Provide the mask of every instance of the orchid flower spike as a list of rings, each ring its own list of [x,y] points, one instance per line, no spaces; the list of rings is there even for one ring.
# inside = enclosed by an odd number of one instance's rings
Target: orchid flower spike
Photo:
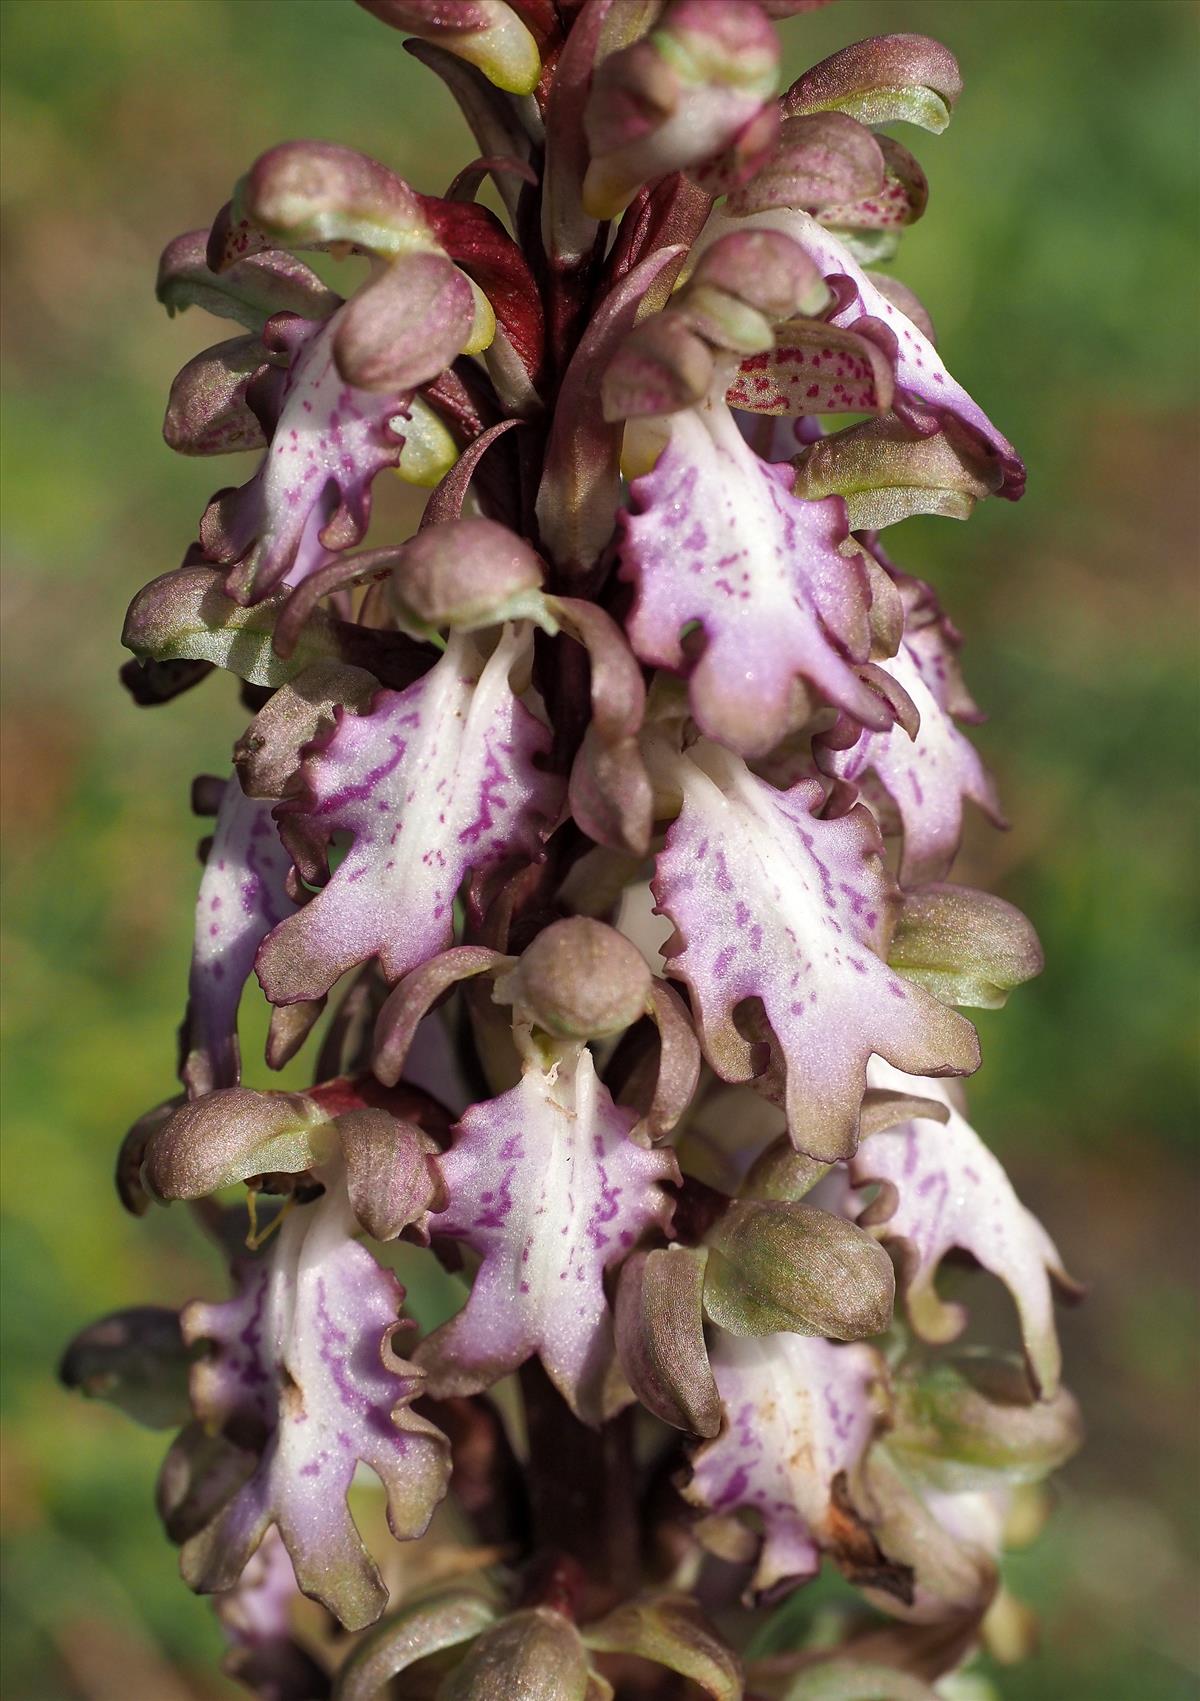
[[[675,1695],[681,1682],[708,1696],[923,1695],[986,1640],[1011,1501],[1071,1454],[1080,1422],[1062,1380],[1053,1298],[1076,1292],[1053,1245],[968,1121],[959,1084],[980,1062],[970,1008],[994,1008],[1042,966],[1035,932],[1011,904],[952,879],[967,802],[1002,826],[999,795],[966,731],[980,717],[959,670],[960,637],[930,585],[894,564],[879,534],[914,512],[965,517],[985,495],[1021,496],[1020,456],[951,372],[924,307],[881,263],[928,203],[921,165],[883,126],[946,127],[961,84],[948,49],[903,33],[849,45],[778,93],[778,23],[813,0],[361,0],[456,97],[479,148],[440,197],[347,146],[292,141],[253,162],[211,224],[168,243],[157,280],[163,305],[232,319],[237,334],[191,359],[170,391],[164,433],[183,454],[259,453],[249,481],[213,495],[180,567],[161,562],[128,611],[126,684],[147,705],[233,673],[251,717],[222,772],[191,787],[204,838],[176,1093],[138,1119],[120,1146],[118,1192],[132,1213],[188,1205],[219,1242],[230,1279],[225,1295],[130,1309],[84,1328],[62,1360],[66,1383],[175,1434],[157,1501],[190,1587],[215,1596],[233,1676],[264,1699],[376,1701],[397,1678],[445,1701]],[[831,1563],[893,1624],[869,1670],[832,1620],[792,1673],[742,1666],[765,1612]],[[1010,1294],[1025,1359],[956,1348],[975,1298],[943,1265],[955,1247]],[[385,535],[371,497],[392,471],[429,492],[415,535]],[[344,297],[308,265],[314,250],[358,262]],[[264,1065],[242,1047],[242,1008],[267,1001]],[[264,1073],[300,1057],[308,1088],[284,1092]],[[508,224],[474,199],[490,176]]]

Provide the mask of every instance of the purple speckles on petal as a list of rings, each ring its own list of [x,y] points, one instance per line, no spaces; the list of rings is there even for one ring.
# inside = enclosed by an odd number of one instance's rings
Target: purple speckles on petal
[[[860,807],[833,821],[813,817],[824,798],[817,782],[802,781],[784,793],[754,775],[738,757],[703,743],[674,762],[673,782],[683,792],[683,809],[668,834],[653,886],[659,909],[673,922],[682,943],[669,964],[690,987],[705,1053],[712,1068],[726,1080],[747,1080],[763,1067],[732,1019],[739,1002],[758,997],[773,1031],[790,1128],[803,1149],[832,1161],[853,1151],[869,1056],[926,1057],[925,1068],[961,1069],[975,1066],[974,1036],[967,1022],[912,983],[901,983],[883,960],[897,893],[882,865],[882,845],[870,814]],[[719,833],[724,847],[721,864],[697,862],[695,843]],[[739,950],[730,940],[742,937],[750,914],[760,935],[758,951]],[[729,891],[713,868],[737,871]],[[815,983],[800,996],[797,991],[811,975]]]
[[[823,1340],[784,1333],[746,1340],[719,1333],[710,1352],[714,1377],[730,1420],[719,1437],[698,1449],[686,1495],[695,1506],[725,1513],[745,1510],[761,1517],[763,1538],[752,1586],[760,1594],[786,1581],[801,1581],[816,1572],[828,1526],[834,1478],[855,1468],[871,1441],[876,1423],[871,1397],[872,1386],[883,1374],[882,1361],[869,1346],[835,1346]]]
[[[593,1418],[601,1412],[613,1359],[612,1332],[603,1275],[653,1223],[666,1227],[671,1203],[661,1184],[678,1176],[671,1154],[647,1149],[628,1138],[635,1116],[614,1106],[585,1049],[552,1078],[530,1069],[513,1090],[466,1113],[440,1166],[451,1203],[429,1221],[432,1233],[463,1240],[483,1257],[466,1308],[418,1349],[417,1362],[429,1372],[431,1390],[452,1393],[481,1389],[537,1352],[560,1391],[578,1411]],[[489,1203],[499,1191],[506,1208]]]
[[[344,971],[378,954],[386,976],[393,981],[450,944],[451,915],[447,899],[470,869],[480,869],[506,855],[532,857],[558,807],[562,781],[533,764],[550,744],[546,729],[515,699],[507,681],[519,640],[510,633],[482,665],[467,638],[457,635],[433,670],[402,693],[381,691],[369,715],[342,717],[329,743],[306,758],[301,771],[308,793],[279,809],[287,832],[324,845],[336,831],[350,833],[354,843],[326,887],[267,939],[256,964],[262,984],[275,1003],[321,996]],[[384,848],[371,834],[379,815],[380,790],[397,823]]]
[[[691,710],[706,732],[744,754],[761,754],[789,731],[797,677],[803,677],[825,698],[874,726],[891,725],[891,714],[854,670],[869,655],[869,585],[861,562],[838,551],[847,536],[846,507],[839,497],[807,502],[791,495],[792,470],[761,461],[747,445],[726,407],[720,404],[672,415],[671,440],[655,468],[632,485],[632,512],[620,517],[621,573],[637,586],[637,599],[627,627],[634,650],[643,661],[689,673]],[[694,494],[706,521],[681,542],[669,524],[689,475],[704,470]],[[703,628],[703,653],[693,666],[679,633],[695,620]],[[727,570],[738,564],[736,587]]]

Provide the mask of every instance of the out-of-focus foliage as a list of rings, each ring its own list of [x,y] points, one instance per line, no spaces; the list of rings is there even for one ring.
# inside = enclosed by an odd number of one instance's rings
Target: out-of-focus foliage
[[[972,1091],[977,1120],[1093,1296],[1065,1325],[1067,1369],[1088,1413],[1092,1444],[1065,1475],[1060,1512],[1041,1541],[1009,1562],[1008,1584],[1044,1618],[1043,1655],[994,1678],[1003,1698],[1169,1701],[1195,1693],[1196,1530],[1184,1518],[1194,1479],[1194,1063],[1188,896],[1195,886],[1196,403],[1196,91],[1200,46],[1192,7],[1167,0],[847,0],[785,26],[794,72],[844,42],[898,27],[943,38],[961,57],[967,88],[948,136],[922,147],[932,186],[931,214],[905,241],[901,273],[924,298],[961,377],[1020,446],[1033,471],[1025,503],[984,505],[967,533],[945,521],[911,521],[888,541],[905,567],[932,579],[968,636],[967,678],[993,719],[979,737],[1015,826],[1006,836],[976,824],[961,879],[1002,890],[1035,919],[1047,951],[1046,975],[999,1017],[981,1016],[986,1064]],[[219,1640],[206,1608],[179,1586],[150,1502],[160,1440],[57,1390],[52,1373],[60,1345],[87,1318],[153,1293],[166,1304],[218,1290],[218,1271],[200,1241],[158,1213],[135,1230],[109,1185],[114,1144],[130,1119],[171,1089],[169,1034],[182,1009],[195,870],[187,785],[196,766],[221,771],[241,722],[228,678],[160,710],[136,711],[115,683],[121,615],[132,591],[182,557],[215,469],[171,456],[158,435],[169,379],[197,344],[193,325],[168,322],[153,301],[154,261],[168,236],[209,221],[245,161],[279,138],[303,135],[353,142],[428,191],[441,191],[464,145],[450,101],[367,14],[343,0],[7,0],[3,10],[5,263],[5,913],[4,1500],[7,1526],[5,1695],[15,1701],[185,1701],[234,1693],[210,1672]],[[378,504],[375,535],[401,537],[414,512],[400,489]]]

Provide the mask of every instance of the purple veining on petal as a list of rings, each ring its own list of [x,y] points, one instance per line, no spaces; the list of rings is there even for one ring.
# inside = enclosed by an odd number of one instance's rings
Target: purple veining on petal
[[[715,1512],[757,1511],[762,1520],[763,1542],[751,1587],[757,1594],[810,1577],[819,1567],[821,1545],[829,1533],[832,1482],[839,1472],[852,1470],[868,1447],[876,1426],[870,1391],[882,1373],[882,1361],[870,1347],[834,1345],[822,1339],[789,1334],[740,1339],[720,1332],[710,1353],[713,1373],[725,1407],[727,1421],[720,1435],[697,1451],[687,1496],[693,1503]]]
[[[456,635],[437,667],[403,692],[381,691],[367,716],[342,716],[329,740],[302,763],[306,794],[279,807],[284,834],[325,846],[336,831],[350,833],[354,843],[323,891],[265,941],[255,966],[272,1002],[289,1003],[323,994],[344,971],[377,955],[392,982],[451,943],[451,904],[467,871],[486,867],[506,856],[533,858],[560,802],[562,781],[534,765],[549,747],[549,733],[514,697],[507,681],[518,640],[509,634],[482,667],[472,666],[471,640]]]
[[[280,840],[269,802],[245,798],[235,776],[226,783],[198,895],[181,1076],[193,1096],[238,1083],[240,1072],[237,1032],[237,1009],[259,945],[270,930],[295,911],[284,885],[291,861]]]
[[[203,518],[202,537],[208,557],[231,567],[230,588],[250,601],[266,594],[282,580],[297,584],[336,552],[362,539],[369,519],[372,481],[384,467],[397,465],[404,444],[398,427],[408,411],[409,395],[352,390],[339,375],[333,361],[333,344],[341,312],[328,321],[312,322],[281,314],[270,322],[265,338],[273,352],[288,359],[286,370],[270,365],[255,379],[248,396],[270,440],[259,468],[247,485],[218,494]]]
[[[555,1079],[530,1069],[510,1092],[467,1111],[440,1166],[450,1201],[445,1211],[430,1218],[431,1233],[463,1241],[482,1256],[466,1308],[419,1348],[415,1360],[429,1371],[434,1391],[461,1392],[485,1387],[537,1352],[563,1395],[585,1416],[599,1416],[613,1359],[612,1329],[603,1278],[651,1224],[668,1225],[671,1202],[661,1183],[678,1179],[672,1154],[647,1148],[628,1137],[637,1116],[615,1107],[605,1087],[597,1080],[589,1050],[582,1048],[577,1061],[562,1063]]]
[[[396,1323],[404,1290],[349,1235],[345,1202],[335,1194],[286,1215],[271,1254],[242,1267],[238,1296],[221,1304],[191,1303],[181,1316],[186,1340],[209,1342],[209,1352],[192,1366],[192,1399],[201,1421],[234,1433],[261,1434],[261,1457],[256,1471],[184,1550],[185,1571],[218,1564],[221,1576],[240,1569],[272,1523],[280,1531],[301,1587],[349,1622],[368,1623],[387,1598],[351,1520],[345,1498],[359,1460],[376,1472],[388,1492],[389,1519],[397,1536],[419,1535],[445,1489],[448,1472],[443,1441],[434,1428],[404,1409],[420,1387],[420,1379],[385,1368],[380,1346]]]
[[[947,1123],[923,1119],[871,1137],[853,1158],[849,1172],[856,1187],[885,1181],[897,1190],[897,1206],[882,1228],[883,1237],[904,1243],[903,1282],[913,1327],[934,1342],[954,1339],[966,1324],[966,1313],[962,1305],[940,1301],[934,1284],[940,1261],[952,1247],[963,1248],[1008,1286],[1018,1310],[1027,1354],[1041,1390],[1048,1396],[1057,1390],[1061,1361],[1053,1314],[1051,1275],[1062,1275],[1062,1261],[1050,1237],[1018,1198],[1007,1175],[939,1083],[906,1076],[877,1059],[871,1064],[870,1084],[942,1100],[950,1107]]]
[[[637,586],[637,600],[627,625],[631,644],[642,661],[690,673],[691,710],[705,731],[744,754],[762,754],[790,729],[797,677],[805,680],[823,697],[871,726],[890,726],[892,714],[854,669],[869,656],[869,584],[861,562],[838,551],[848,535],[844,502],[837,496],[809,502],[791,495],[792,469],[763,462],[749,447],[724,403],[672,415],[670,441],[652,472],[633,482],[631,512],[620,517],[621,574]],[[680,636],[692,621],[704,630],[704,653],[692,668]],[[686,537],[678,535],[685,519],[694,521]]]
[[[956,725],[953,712],[964,696],[953,651],[953,633],[926,588],[908,580],[903,587],[909,617],[898,654],[880,665],[906,692],[921,718],[915,739],[898,726],[884,731],[864,730],[849,748],[823,748],[821,739],[813,743],[822,771],[855,785],[873,773],[894,805],[904,834],[900,879],[908,886],[945,877],[953,862],[962,834],[964,801],[970,799],[998,824],[1001,819],[995,788],[975,747]],[[889,811],[881,811],[881,827],[887,832]]]
[[[752,774],[740,760],[711,746],[701,746],[678,762],[675,775],[684,804],[660,854],[653,888],[659,909],[678,930],[669,965],[691,988],[706,1057],[724,1079],[745,1079],[754,1073],[751,1050],[732,1022],[740,1001],[760,997],[777,1042],[790,1130],[800,1147],[830,1160],[852,1152],[870,1054],[931,1059],[924,1068],[961,1072],[975,1066],[974,1036],[967,1022],[912,983],[900,983],[882,960],[898,893],[882,867],[882,845],[870,815],[861,807],[832,822],[813,817],[823,798],[818,784],[805,780],[783,793]],[[735,892],[727,893],[696,854],[696,843],[719,838],[739,879]],[[740,904],[762,929],[761,950],[748,949],[745,929],[737,924]]]

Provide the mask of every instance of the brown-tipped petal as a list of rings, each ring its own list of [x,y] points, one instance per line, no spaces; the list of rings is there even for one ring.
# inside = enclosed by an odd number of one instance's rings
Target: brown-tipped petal
[[[415,1662],[472,1640],[496,1620],[496,1610],[482,1594],[454,1587],[434,1594],[382,1619],[357,1644],[337,1675],[333,1701],[381,1701],[390,1691],[391,1680]]]
[[[777,144],[768,160],[749,182],[731,192],[724,210],[738,216],[778,207],[796,207],[812,210],[857,202],[884,188],[884,163],[880,141],[864,126],[846,114],[834,111],[792,116],[784,121]]]
[[[963,84],[955,56],[939,43],[916,33],[872,37],[840,50],[806,72],[781,98],[785,115],[826,110],[843,111],[872,127],[903,120],[940,133],[946,126]]]
[[[204,1423],[196,1422],[185,1425],[169,1448],[159,1473],[155,1493],[156,1509],[170,1541],[180,1545],[204,1527],[253,1474],[259,1459],[255,1452],[241,1448],[221,1434],[213,1434]]]
[[[533,605],[529,594],[540,590],[543,564],[529,544],[510,529],[488,518],[460,518],[425,527],[403,547],[388,587],[389,596],[401,615],[430,626],[471,630],[527,614]]]
[[[146,1427],[165,1428],[185,1424],[190,1416],[187,1386],[189,1356],[180,1332],[178,1313],[158,1306],[143,1306],[112,1313],[87,1326],[74,1337],[60,1361],[59,1378],[65,1386],[88,1397],[106,1400]]]
[[[272,1007],[265,1049],[265,1061],[271,1070],[282,1070],[299,1051],[324,1011],[327,1000],[323,997],[287,1006]]]
[[[1045,961],[1033,926],[1015,907],[993,894],[948,884],[932,884],[907,893],[887,957],[891,965],[948,1004],[980,1008],[999,1008],[1006,1002],[1009,991],[1040,973]]]
[[[892,1264],[882,1246],[856,1224],[812,1206],[761,1200],[735,1201],[710,1232],[704,1299],[705,1313],[720,1326],[737,1335],[762,1335],[788,1330],[847,1342],[882,1333],[891,1320],[895,1287]]]
[[[283,1092],[258,1092],[238,1087],[214,1091],[178,1108],[150,1137],[142,1170],[150,1192],[161,1200],[196,1199],[253,1176],[274,1173],[299,1173],[324,1161],[334,1149],[334,1136],[327,1114],[307,1095]]]
[[[650,1013],[659,1030],[660,1051],[657,1075],[651,1102],[641,1124],[652,1139],[660,1139],[674,1127],[694,1096],[699,1077],[701,1052],[690,1014],[682,998],[666,981],[655,978],[651,984]]]
[[[455,984],[482,973],[490,973],[513,964],[515,959],[481,946],[458,946],[446,951],[426,962],[399,981],[381,1008],[375,1027],[374,1073],[386,1086],[393,1086],[399,1081],[409,1049],[420,1021]]]
[[[264,363],[264,351],[258,336],[245,336],[222,343],[197,355],[183,367],[172,383],[163,424],[163,437],[169,447],[182,454],[203,456],[263,448],[266,442],[261,423],[246,401],[246,386]]]
[[[234,747],[234,759],[242,789],[248,797],[282,799],[298,787],[298,769],[306,746],[334,729],[338,708],[354,714],[367,712],[380,684],[367,670],[334,660],[317,661],[275,691]]]
[[[623,1372],[641,1403],[662,1421],[684,1431],[712,1439],[721,1429],[722,1407],[705,1348],[702,1308],[706,1249],[676,1246],[635,1253],[622,1267],[616,1291],[615,1326],[617,1353]]]
[[[512,970],[496,982],[496,1001],[512,1003],[516,1022],[529,1022],[563,1039],[600,1039],[623,1031],[645,1014],[651,989],[651,973],[642,954],[620,932],[592,918],[576,916],[557,921],[540,932]]]
[[[334,357],[339,371],[347,383],[364,390],[408,392],[435,378],[451,364],[469,341],[475,318],[474,296],[469,281],[447,257],[437,253],[417,252],[400,255],[350,301],[341,318],[334,338]]]
[[[797,457],[795,494],[809,500],[835,494],[845,499],[851,530],[876,530],[917,514],[934,514],[966,519],[980,499],[999,490],[1004,478],[999,466],[985,462],[962,432],[954,432],[950,424],[931,435],[922,436],[890,414],[820,439]]]
[[[879,1088],[869,1088],[864,1094],[860,1116],[860,1140],[884,1132],[915,1119],[931,1120],[943,1123],[948,1121],[950,1112],[948,1104],[930,1098]]]
[[[642,1595],[626,1602],[598,1622],[587,1626],[582,1634],[586,1646],[597,1651],[632,1655],[679,1674],[715,1701],[740,1701],[743,1693],[742,1666],[736,1654],[723,1641],[693,1599],[681,1594]]]

